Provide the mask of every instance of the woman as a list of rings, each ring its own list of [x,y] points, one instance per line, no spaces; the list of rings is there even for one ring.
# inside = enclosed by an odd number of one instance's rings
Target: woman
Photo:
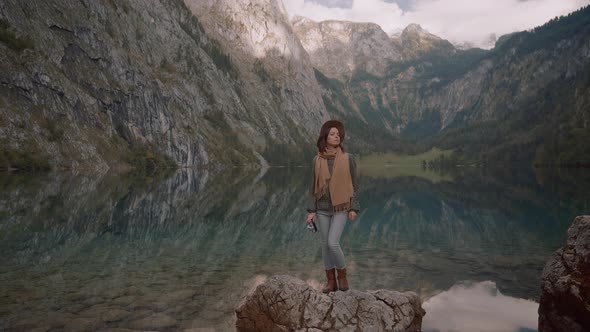
[[[323,123],[317,143],[318,154],[313,161],[313,180],[309,198],[307,222],[316,221],[322,240],[322,251],[327,280],[327,284],[322,291],[326,293],[338,290],[345,291],[349,289],[346,272],[344,255],[339,243],[347,218],[354,222],[359,211],[359,205],[356,195],[356,164],[352,155],[346,153],[342,144],[345,137],[345,131],[342,122],[331,120]]]

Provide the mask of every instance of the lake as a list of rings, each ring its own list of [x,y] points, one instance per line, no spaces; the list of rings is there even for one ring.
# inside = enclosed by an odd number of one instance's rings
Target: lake
[[[203,170],[183,169],[161,174],[94,175],[65,172],[44,174],[0,174],[0,248],[3,256],[0,268],[0,331],[104,331],[117,327],[144,330],[172,331],[195,328],[205,331],[233,331],[236,307],[242,297],[272,274],[291,274],[319,289],[325,279],[318,235],[305,230],[305,204],[312,173],[308,167],[272,168],[265,171],[233,168],[217,173]],[[361,290],[382,288],[418,292],[425,304],[424,331],[536,331],[541,271],[546,261],[566,240],[566,231],[576,215],[589,214],[590,199],[579,183],[561,181],[562,177],[546,177],[525,169],[494,172],[467,168],[448,174],[419,169],[359,167],[359,199],[362,211],[355,222],[348,222],[340,241],[349,267],[350,287]]]

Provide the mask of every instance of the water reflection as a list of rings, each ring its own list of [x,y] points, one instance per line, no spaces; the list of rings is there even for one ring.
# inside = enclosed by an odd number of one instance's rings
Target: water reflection
[[[423,307],[427,313],[423,321],[423,332],[474,331],[486,332],[509,331],[515,332],[522,331],[535,331],[537,327],[537,317],[538,303],[531,301],[512,297],[501,294],[494,283],[490,281],[475,283],[464,283],[456,284],[448,290],[434,296],[423,303]]]
[[[0,330],[97,330],[114,327],[148,330],[179,330],[197,327],[227,330],[234,327],[234,310],[241,296],[272,274],[292,274],[319,288],[323,277],[320,246],[315,235],[304,230],[305,205],[310,173],[307,168],[271,168],[265,173],[235,168],[219,173],[186,169],[162,176],[78,175],[56,173],[39,177],[0,176],[0,247],[4,258],[0,270]],[[508,296],[536,300],[541,271],[546,260],[565,240],[565,231],[572,219],[588,201],[583,195],[575,203],[529,183],[508,184],[495,178],[472,176],[455,177],[451,182],[446,176],[433,181],[427,178],[393,176],[388,172],[363,173],[359,180],[362,211],[357,222],[348,224],[341,240],[349,265],[351,286],[361,290],[382,288],[417,291],[424,299],[435,300],[440,289],[449,289],[461,280],[492,281]]]

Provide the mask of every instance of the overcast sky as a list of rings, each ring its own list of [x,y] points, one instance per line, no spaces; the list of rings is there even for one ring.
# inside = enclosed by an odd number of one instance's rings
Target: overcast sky
[[[434,34],[458,44],[468,42],[478,47],[489,48],[494,46],[489,41],[490,35],[494,34],[498,37],[504,34],[529,29],[543,24],[555,16],[564,15],[589,4],[590,0],[312,0],[282,0],[290,16],[299,15],[318,21],[330,19],[363,22],[373,22],[379,24],[386,32],[391,33],[404,28],[411,23],[418,23],[425,29]]]

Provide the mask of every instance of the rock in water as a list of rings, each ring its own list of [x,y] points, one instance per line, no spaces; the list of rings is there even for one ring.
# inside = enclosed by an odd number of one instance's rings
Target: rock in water
[[[327,295],[313,289],[302,280],[286,275],[272,276],[265,282],[258,286],[253,293],[244,298],[236,311],[237,317],[236,327],[238,331],[420,331],[423,317],[425,313],[421,306],[421,302],[416,293],[381,290],[363,292],[355,290],[351,290],[344,292],[338,291]]]
[[[542,290],[539,309],[539,331],[543,332],[562,331],[574,332],[590,331],[590,216],[577,216],[568,230],[567,244],[558,250],[544,267],[541,286]]]

